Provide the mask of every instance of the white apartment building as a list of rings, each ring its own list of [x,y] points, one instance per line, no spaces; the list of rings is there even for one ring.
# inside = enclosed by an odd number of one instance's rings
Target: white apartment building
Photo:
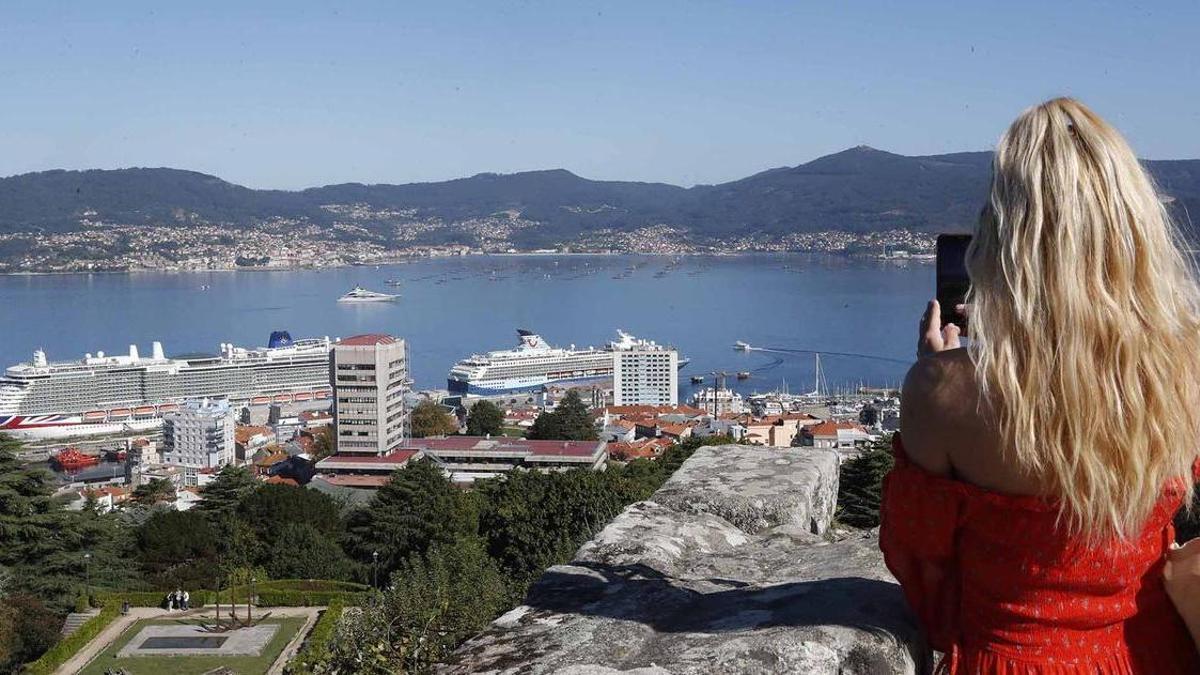
[[[646,340],[636,340],[631,344],[613,352],[613,406],[627,405],[678,405],[678,381],[679,357],[677,349]]]
[[[182,405],[179,410],[164,415],[162,461],[168,464],[198,469],[217,469],[233,462],[235,455],[235,412],[227,400],[198,399],[189,401]]]
[[[383,456],[404,443],[408,425],[408,414],[404,399],[409,384],[407,347],[404,340],[382,334],[365,334],[342,339],[334,344],[331,362],[331,375],[334,399],[334,423],[337,453]]]

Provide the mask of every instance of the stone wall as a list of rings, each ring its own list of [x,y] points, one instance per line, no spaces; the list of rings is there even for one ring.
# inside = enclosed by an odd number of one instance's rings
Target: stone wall
[[[927,671],[930,660],[898,586],[884,568],[874,533],[830,533],[837,493],[838,457],[833,451],[718,445],[700,449],[650,500],[632,505],[580,549],[572,563],[550,568],[531,589],[524,604],[496,620],[489,629],[461,647],[438,673],[515,673],[575,675],[618,673],[644,675],[674,673],[910,673]]]

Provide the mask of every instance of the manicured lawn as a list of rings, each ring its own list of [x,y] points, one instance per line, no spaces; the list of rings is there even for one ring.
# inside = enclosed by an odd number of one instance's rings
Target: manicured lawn
[[[114,656],[146,625],[173,625],[193,622],[186,620],[138,620],[128,628],[81,672],[85,675],[103,675],[106,669],[124,668],[134,675],[156,675],[164,673],[179,675],[198,675],[222,666],[227,666],[239,673],[250,675],[265,673],[283,649],[305,622],[304,617],[269,618],[265,623],[279,624],[280,628],[260,656],[233,656],[229,657],[211,656],[143,656],[120,658]]]

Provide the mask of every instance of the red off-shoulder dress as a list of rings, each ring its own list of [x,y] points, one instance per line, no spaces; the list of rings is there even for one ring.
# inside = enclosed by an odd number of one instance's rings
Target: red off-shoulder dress
[[[1140,536],[1128,542],[1095,547],[1064,533],[1058,522],[1058,504],[1040,497],[1004,495],[928,472],[907,459],[898,433],[893,442],[895,465],[884,481],[880,543],[888,567],[898,579],[932,646],[945,654],[938,670],[953,673],[1053,674],[1057,675],[1127,673],[1162,675],[1200,673],[1200,655],[1164,590],[1162,577],[1165,552],[1174,538],[1173,515],[1182,504],[1182,490],[1167,488]]]

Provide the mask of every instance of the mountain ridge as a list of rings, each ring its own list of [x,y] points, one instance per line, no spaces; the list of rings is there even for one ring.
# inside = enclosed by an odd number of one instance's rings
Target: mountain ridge
[[[210,223],[247,227],[282,218],[331,227],[338,217],[325,206],[363,204],[381,212],[404,213],[367,222],[367,227],[394,227],[405,218],[457,222],[511,212],[537,224],[520,235],[528,245],[570,239],[598,229],[628,230],[657,225],[678,227],[704,237],[753,234],[777,236],[798,232],[827,231],[867,232],[882,229],[963,229],[972,226],[986,192],[990,173],[991,151],[977,151],[911,156],[858,145],[793,166],[775,167],[724,183],[683,187],[666,183],[588,179],[563,168],[506,173],[484,173],[443,181],[396,184],[339,183],[294,190],[251,189],[210,174],[168,167],[135,167],[119,169],[55,169],[0,178],[0,232],[36,231],[69,232],[83,228],[84,220],[133,225],[178,225]],[[1157,183],[1183,213],[1200,210],[1200,159],[1144,161]]]

